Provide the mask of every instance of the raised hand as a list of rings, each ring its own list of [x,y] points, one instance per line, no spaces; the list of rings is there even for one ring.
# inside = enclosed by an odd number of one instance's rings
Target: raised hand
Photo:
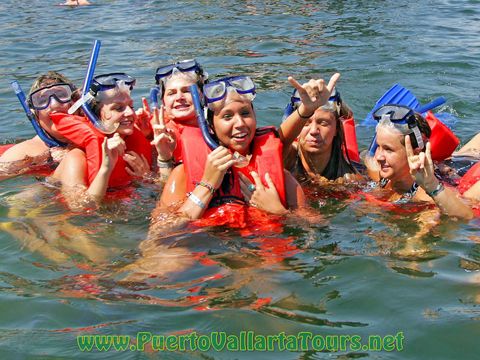
[[[113,168],[117,162],[119,156],[123,156],[125,152],[126,146],[124,141],[117,132],[111,138],[107,138],[105,144],[105,149],[103,155],[104,161],[106,156],[109,160],[109,168],[113,170]]]
[[[152,127],[151,123],[153,115],[152,115],[147,99],[144,97],[142,97],[142,107],[136,111],[136,115],[135,124],[137,127],[143,134],[147,138],[151,139],[152,135]]]
[[[221,184],[225,174],[230,167],[234,165],[236,161],[230,151],[226,148],[222,146],[219,146],[208,155],[202,180],[212,185],[215,189],[219,188]]]
[[[434,173],[434,167],[433,162],[431,156],[431,146],[429,142],[427,142],[425,152],[415,153],[412,147],[410,138],[407,134],[405,137],[405,144],[407,157],[410,170],[410,174],[415,178],[416,183],[426,190],[427,192],[431,192],[437,187],[439,182]]]
[[[310,80],[307,83],[301,84],[291,76],[287,79],[293,87],[298,91],[302,103],[300,106],[299,111],[303,117],[308,117],[308,115],[313,115],[316,109],[326,104],[336,84],[340,77],[340,73],[335,73],[330,79],[327,86],[324,79]]]
[[[155,146],[157,150],[158,156],[159,161],[167,161],[171,160],[176,146],[176,140],[174,131],[172,129],[166,128],[164,120],[164,108],[161,104],[160,109],[154,108],[152,121],[153,127],[154,138],[151,144]]]
[[[268,186],[264,186],[259,176],[256,172],[253,171],[250,173],[255,183],[256,184],[252,184],[247,177],[240,173],[240,185],[242,193],[249,204],[262,210],[274,214],[283,214],[287,211],[281,202],[279,195],[271,178],[267,172],[265,175],[265,179]]]

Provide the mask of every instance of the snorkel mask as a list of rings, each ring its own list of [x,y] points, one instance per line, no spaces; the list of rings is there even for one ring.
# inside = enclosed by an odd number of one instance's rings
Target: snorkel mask
[[[76,103],[70,108],[69,113],[74,109],[74,112],[77,107],[81,106],[88,117],[97,128],[106,134],[114,133],[120,124],[113,124],[107,127],[96,115],[89,105],[94,100],[101,103],[106,91],[114,89],[118,89],[118,91],[122,91],[130,93],[137,80],[125,73],[118,73],[111,73],[95,76],[92,80],[88,94],[79,100],[80,104]],[[88,111],[85,111],[85,107],[87,107]]]
[[[187,60],[179,61],[169,65],[156,68],[155,81],[157,85],[150,90],[150,99],[154,107],[159,108],[159,99],[162,99],[166,80],[171,77],[177,74],[188,73],[192,73],[195,77],[195,81],[201,88],[208,80],[208,74],[195,59],[189,59]]]
[[[414,111],[408,107],[400,105],[392,105],[388,104],[381,107],[373,113],[373,118],[378,121],[377,129],[380,126],[385,126],[394,128],[400,131],[404,135],[409,135],[410,137],[413,149],[419,148],[424,149],[424,142],[416,120]]]
[[[206,104],[209,109],[213,110],[216,104],[215,103],[223,100],[227,97],[228,91],[236,91],[238,95],[244,97],[251,102],[255,99],[256,93],[256,88],[254,83],[250,77],[246,76],[236,76],[232,77],[227,77],[205,84],[203,91]]]
[[[30,109],[29,105],[33,107],[33,104],[31,104],[31,100],[27,101],[26,96],[20,85],[17,81],[12,81],[11,86],[15,93],[27,117],[31,123],[35,131],[42,141],[49,147],[66,147],[66,144],[55,139],[46,132],[40,125],[34,113]],[[46,97],[47,105],[43,107],[45,101],[42,102],[40,101],[36,103],[39,107],[45,108],[48,107],[51,100],[51,96],[54,96],[58,100],[63,97],[59,94],[53,95]],[[55,85],[44,87],[38,90],[40,90],[47,88],[52,87],[60,84],[55,84]],[[70,99],[71,101],[71,94]]]
[[[319,107],[324,110],[329,111],[335,112],[338,114],[340,113],[341,99],[340,93],[334,88],[327,102],[323,106]],[[290,102],[286,106],[284,110],[284,114],[282,120],[283,121],[295,111],[299,107],[301,103],[301,99],[298,90],[294,89],[291,96]]]
[[[74,90],[71,84],[63,83],[56,83],[56,84],[45,86],[38,89],[33,92],[29,95],[29,104],[33,109],[38,110],[45,110],[50,104],[53,97],[57,102],[65,104],[71,101]]]

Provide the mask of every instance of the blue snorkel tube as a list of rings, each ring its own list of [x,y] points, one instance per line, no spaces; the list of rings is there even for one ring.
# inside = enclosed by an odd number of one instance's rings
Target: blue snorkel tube
[[[81,107],[84,113],[97,129],[99,129],[102,133],[106,134],[110,134],[116,131],[117,127],[116,125],[114,129],[109,129],[105,128],[104,124],[99,120],[90,107],[89,104],[91,97],[89,100],[89,92],[90,88],[93,78],[101,44],[100,40],[95,40],[89,62],[85,79],[83,85],[81,102]],[[72,110],[76,110],[74,105],[69,111],[70,114]]]
[[[190,90],[195,108],[196,113],[197,117],[197,122],[200,129],[203,137],[206,143],[211,150],[215,149],[219,146],[212,137],[209,131],[208,127],[203,111],[197,86],[196,84],[190,86]]]
[[[158,95],[160,91],[160,90],[158,86],[154,86],[156,87],[151,88],[150,93],[150,99],[153,106],[154,107],[158,109],[159,108]]]
[[[12,81],[11,86],[15,93],[27,117],[31,123],[36,133],[45,144],[49,147],[65,147],[68,145],[58,141],[49,136],[40,125],[37,120],[35,116],[27,104],[26,96],[22,89],[20,85],[17,81]]]

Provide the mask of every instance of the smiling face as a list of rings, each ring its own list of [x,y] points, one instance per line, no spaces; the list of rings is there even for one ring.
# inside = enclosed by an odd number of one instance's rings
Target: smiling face
[[[320,109],[317,109],[314,114],[306,123],[299,136],[299,143],[304,153],[310,153],[314,154],[319,153],[330,153],[332,149],[333,140],[337,132],[337,121],[333,112]]]
[[[224,106],[219,108],[214,111],[213,124],[214,129],[217,136],[222,145],[243,155],[247,155],[249,152],[250,145],[255,135],[256,127],[256,117],[251,102],[247,100],[234,91],[228,93]]]
[[[196,115],[192,97],[189,87],[197,82],[189,76],[182,74],[175,75],[165,81],[164,95],[163,96],[164,109],[166,116],[176,122],[196,124]]]
[[[386,178],[392,181],[400,181],[404,179],[411,179],[405,146],[403,143],[404,135],[399,131],[392,128],[384,127],[381,126],[377,128],[376,139],[378,147],[375,153],[375,159],[378,163],[380,168],[380,175],[382,178]]]
[[[116,132],[123,136],[127,136],[133,134],[134,123],[136,115],[133,109],[133,100],[131,99],[129,91],[124,89],[119,89],[119,87],[102,92],[102,97],[99,116],[101,121],[105,124],[107,128],[113,125],[119,124]]]

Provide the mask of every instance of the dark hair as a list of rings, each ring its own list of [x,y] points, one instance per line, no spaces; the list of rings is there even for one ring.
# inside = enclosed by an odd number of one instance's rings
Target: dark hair
[[[333,139],[332,144],[332,148],[330,158],[328,163],[321,175],[330,180],[334,180],[347,174],[352,173],[357,173],[356,169],[354,168],[348,155],[346,142],[344,133],[342,120],[346,118],[339,116],[339,113],[335,112],[334,114],[336,121],[336,134]]]

